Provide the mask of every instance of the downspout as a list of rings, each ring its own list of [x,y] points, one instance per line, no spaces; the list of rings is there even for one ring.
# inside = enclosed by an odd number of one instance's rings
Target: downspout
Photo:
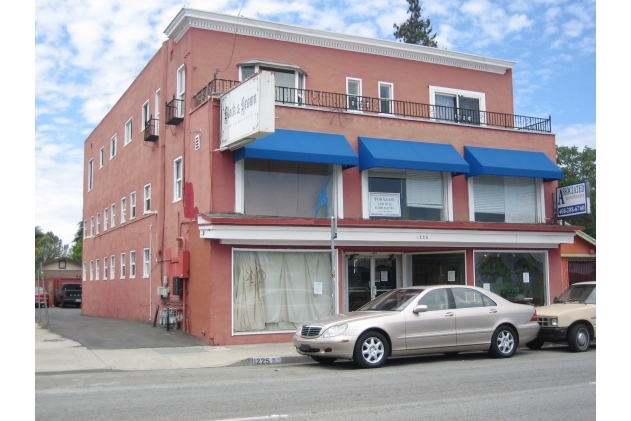
[[[184,314],[183,321],[183,330],[188,333],[190,333],[188,327],[188,319],[187,314],[186,303],[187,289],[184,283],[184,279],[182,279],[182,306]],[[186,241],[183,237],[177,237],[176,240],[178,243],[178,255],[180,250],[187,250]],[[185,282],[188,283],[188,277]]]
[[[149,253],[149,266],[150,264],[149,271],[149,298],[150,302],[149,309],[149,321],[151,321],[152,305],[152,296],[151,292],[152,286],[152,272],[151,268],[152,248],[152,226],[150,223],[150,232]]]

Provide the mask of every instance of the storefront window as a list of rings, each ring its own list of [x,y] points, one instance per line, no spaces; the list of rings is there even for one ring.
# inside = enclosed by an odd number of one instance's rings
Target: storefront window
[[[233,261],[233,329],[235,333],[283,331],[293,331],[301,324],[325,317],[333,314],[333,289],[331,279],[331,253],[323,252],[235,251]]]
[[[475,285],[486,289],[515,302],[531,303],[537,305],[545,305],[546,287],[546,275],[547,269],[546,252],[492,252],[474,252],[475,268]]]
[[[408,285],[416,286],[423,285],[465,285],[465,255],[463,251],[458,253],[436,253],[418,254],[412,255],[407,258],[408,266],[408,271],[411,275],[411,281]]]
[[[332,196],[332,165],[256,159],[245,159],[244,186],[244,203],[246,215],[315,218],[328,218],[331,213],[333,203]]]

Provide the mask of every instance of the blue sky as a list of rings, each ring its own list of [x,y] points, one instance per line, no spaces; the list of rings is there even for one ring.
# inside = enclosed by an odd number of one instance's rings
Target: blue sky
[[[60,236],[65,243],[70,243],[82,216],[83,142],[134,79],[165,39],[164,30],[184,4],[180,1],[94,0],[89,1],[39,0],[35,3],[35,224]],[[437,35],[438,47],[473,54],[516,61],[513,77],[516,114],[539,117],[551,116],[558,145],[596,148],[596,1],[592,0],[427,0],[421,2],[424,17],[429,17]],[[404,0],[321,0],[303,1],[281,0],[228,0],[196,1],[185,2],[186,7],[248,17],[350,34],[393,40],[393,24],[406,21],[408,3]]]

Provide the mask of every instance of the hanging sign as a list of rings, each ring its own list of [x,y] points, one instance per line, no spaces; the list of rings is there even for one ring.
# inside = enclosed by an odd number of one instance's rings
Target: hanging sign
[[[591,214],[589,192],[590,190],[588,181],[581,182],[556,188],[556,217],[559,219]]]

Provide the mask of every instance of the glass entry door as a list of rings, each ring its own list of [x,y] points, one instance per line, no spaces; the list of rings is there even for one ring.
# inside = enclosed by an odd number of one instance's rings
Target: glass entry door
[[[370,301],[381,294],[397,287],[397,255],[376,256],[358,255],[349,255],[348,260],[347,274],[348,282],[348,301],[349,311],[353,311]]]

